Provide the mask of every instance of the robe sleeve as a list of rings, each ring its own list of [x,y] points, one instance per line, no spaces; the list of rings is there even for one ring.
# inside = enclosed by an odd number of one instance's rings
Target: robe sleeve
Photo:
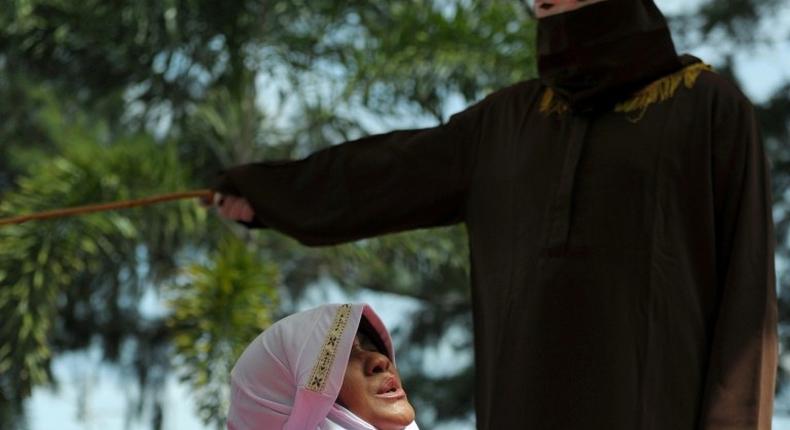
[[[716,216],[718,292],[719,301],[714,322],[700,428],[706,430],[765,430],[771,427],[777,360],[777,311],[774,263],[774,247],[769,170],[751,105],[742,95],[737,102],[725,104],[714,116],[713,181]]]
[[[405,230],[453,224],[463,220],[467,190],[472,168],[481,108],[479,104],[452,117],[448,123],[432,128],[398,131],[372,136],[326,148],[302,160],[279,162],[262,162],[238,166],[223,172],[217,191],[246,198],[255,211],[255,221],[247,226],[274,228],[310,246],[329,245]]]

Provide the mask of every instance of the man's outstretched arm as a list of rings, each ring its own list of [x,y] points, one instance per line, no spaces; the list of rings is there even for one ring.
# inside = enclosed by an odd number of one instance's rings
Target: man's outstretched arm
[[[245,222],[254,227],[269,227],[287,234],[308,245],[329,245],[397,231],[457,223],[464,217],[466,195],[478,139],[480,108],[476,106],[453,117],[449,123],[429,129],[397,131],[368,137],[327,148],[299,161],[253,163],[228,169],[222,176],[217,190],[226,196],[219,209],[222,216]]]

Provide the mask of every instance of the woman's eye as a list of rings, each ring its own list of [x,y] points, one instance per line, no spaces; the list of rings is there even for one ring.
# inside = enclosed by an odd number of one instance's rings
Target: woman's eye
[[[374,352],[378,352],[378,347],[377,349],[376,345],[369,341],[368,342],[364,342],[360,345],[363,350],[368,351]]]

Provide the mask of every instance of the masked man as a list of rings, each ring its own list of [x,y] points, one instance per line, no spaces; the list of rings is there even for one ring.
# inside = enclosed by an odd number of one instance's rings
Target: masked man
[[[537,0],[539,77],[499,91],[437,127],[372,136],[326,149],[300,161],[250,164],[227,170],[218,189],[227,196],[219,210],[227,217],[282,231],[309,245],[329,245],[392,232],[464,222],[467,226],[471,250],[476,378],[475,400],[478,429],[595,430],[749,430],[770,428],[777,354],[773,241],[768,170],[751,104],[733,85],[692,56],[677,56],[665,20],[651,0]]]

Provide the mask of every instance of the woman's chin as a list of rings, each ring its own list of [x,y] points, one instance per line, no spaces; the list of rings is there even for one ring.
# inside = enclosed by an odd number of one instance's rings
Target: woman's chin
[[[383,430],[400,430],[404,428],[414,421],[415,417],[415,411],[406,398],[390,402],[380,408],[375,421],[371,423],[378,429]]]

